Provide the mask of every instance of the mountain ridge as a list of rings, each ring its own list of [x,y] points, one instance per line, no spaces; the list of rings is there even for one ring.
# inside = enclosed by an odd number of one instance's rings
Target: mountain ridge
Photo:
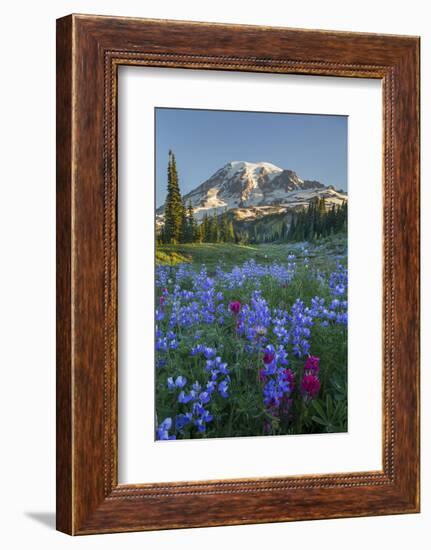
[[[265,161],[256,163],[245,161],[231,161],[226,164],[206,180],[183,197],[185,204],[191,203],[197,220],[201,220],[206,215],[220,214],[225,211],[235,211],[237,216],[244,219],[263,216],[277,212],[279,213],[306,208],[311,200],[315,198],[324,198],[328,205],[334,204],[339,205],[347,201],[347,193],[343,191],[336,191],[333,186],[324,184],[315,180],[303,180],[292,170],[281,168],[271,163]],[[164,204],[156,210],[158,222],[163,223]]]

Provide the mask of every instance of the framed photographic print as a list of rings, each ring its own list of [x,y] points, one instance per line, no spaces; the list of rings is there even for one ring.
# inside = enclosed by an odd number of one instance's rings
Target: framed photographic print
[[[57,21],[57,528],[68,535],[419,512],[419,39],[414,37],[92,16],[71,15]]]

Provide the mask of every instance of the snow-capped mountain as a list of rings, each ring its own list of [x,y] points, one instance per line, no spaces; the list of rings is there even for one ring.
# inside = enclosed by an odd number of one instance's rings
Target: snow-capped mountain
[[[331,186],[326,186],[317,181],[303,180],[293,171],[280,168],[268,162],[253,163],[242,161],[232,161],[214,173],[211,177],[185,196],[184,201],[187,206],[191,202],[195,215],[198,220],[202,219],[205,214],[221,213],[226,210],[233,210],[237,219],[250,219],[276,213],[281,213],[306,207],[313,198],[324,197],[327,204],[341,204],[347,200],[347,194],[341,191],[337,191]],[[158,223],[162,222],[163,216],[163,206],[157,210]]]

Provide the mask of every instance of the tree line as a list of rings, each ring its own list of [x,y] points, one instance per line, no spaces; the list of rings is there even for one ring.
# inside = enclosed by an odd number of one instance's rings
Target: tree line
[[[347,202],[340,205],[332,204],[329,208],[326,204],[325,199],[316,197],[309,204],[307,208],[289,215],[279,216],[270,216],[250,222],[242,226],[235,227],[236,242],[255,244],[274,243],[302,241],[313,241],[342,232],[347,232],[347,215],[348,211]],[[288,216],[291,218],[289,223]]]
[[[330,208],[326,208],[325,198],[317,198],[310,202],[308,209],[295,213],[286,236],[286,240],[291,241],[312,241],[338,233],[343,232],[347,232],[347,220],[348,212],[347,201],[339,205],[332,204]]]

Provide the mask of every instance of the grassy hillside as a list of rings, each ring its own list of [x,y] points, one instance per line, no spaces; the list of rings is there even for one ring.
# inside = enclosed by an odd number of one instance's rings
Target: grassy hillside
[[[303,257],[302,250],[304,246],[308,248],[310,261],[317,266],[326,267],[331,264],[335,264],[337,260],[345,258],[347,247],[347,240],[345,235],[336,235],[330,238],[322,239],[317,243],[312,245],[305,243],[279,244],[244,245],[227,243],[202,243],[171,245],[157,245],[156,260],[157,264],[174,265],[184,262],[190,262],[198,266],[205,264],[209,271],[213,272],[219,263],[228,269],[252,259],[258,263],[285,262],[287,256],[291,251],[298,258]]]

